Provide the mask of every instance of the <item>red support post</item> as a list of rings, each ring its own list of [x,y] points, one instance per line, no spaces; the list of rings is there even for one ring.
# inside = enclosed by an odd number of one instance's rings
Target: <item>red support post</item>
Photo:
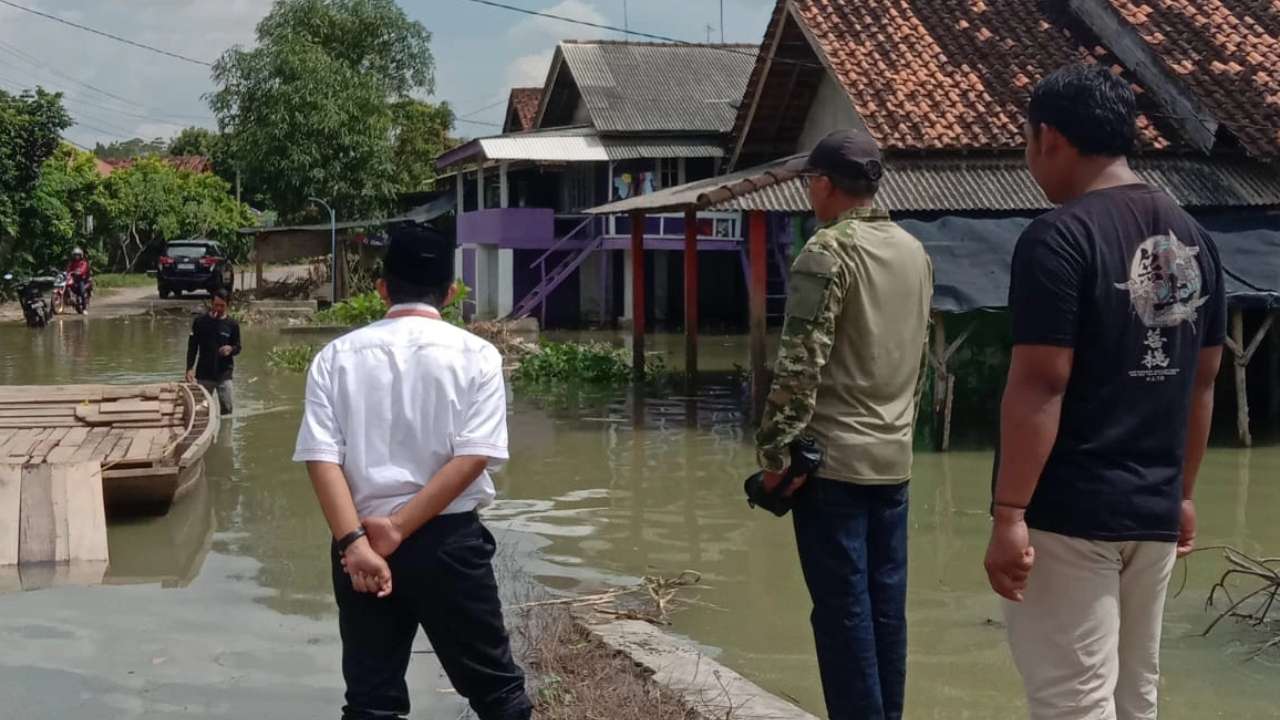
[[[699,267],[698,244],[698,225],[697,210],[690,208],[685,211],[684,283],[686,374],[690,381],[695,378],[698,370],[699,319]]]
[[[633,371],[638,378],[645,374],[645,332],[647,303],[646,298],[645,259],[644,241],[646,216],[641,212],[632,212],[631,217],[632,290],[633,352]]]
[[[753,392],[758,414],[763,408],[763,401],[768,391],[766,334],[767,330],[767,219],[764,211],[750,211],[748,226],[750,281],[750,358],[753,383]]]

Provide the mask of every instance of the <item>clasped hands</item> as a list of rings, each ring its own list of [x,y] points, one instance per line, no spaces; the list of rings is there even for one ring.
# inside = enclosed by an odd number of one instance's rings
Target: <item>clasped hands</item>
[[[404,532],[393,517],[371,517],[360,520],[367,535],[356,540],[342,555],[340,559],[343,570],[351,579],[353,587],[357,592],[375,594],[379,598],[386,598],[392,593],[392,576],[387,559],[398,549],[404,538]]]

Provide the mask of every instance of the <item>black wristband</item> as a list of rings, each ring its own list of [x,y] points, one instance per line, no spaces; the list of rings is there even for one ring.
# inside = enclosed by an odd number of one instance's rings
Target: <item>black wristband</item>
[[[361,538],[366,536],[367,532],[362,526],[353,531],[337,541],[337,549],[340,554],[344,554],[349,547]]]

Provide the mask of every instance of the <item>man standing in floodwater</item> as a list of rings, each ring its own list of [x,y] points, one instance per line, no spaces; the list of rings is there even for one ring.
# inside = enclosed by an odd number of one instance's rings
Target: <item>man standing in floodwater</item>
[[[1160,639],[1165,596],[1175,558],[1191,552],[1197,528],[1192,493],[1208,438],[1227,319],[1223,270],[1210,236],[1166,194],[1137,178],[1126,159],[1137,138],[1135,94],[1129,84],[1103,67],[1070,66],[1048,76],[1032,92],[1027,127],[1027,159],[1032,175],[1058,209],[1034,221],[1020,238],[1013,259],[1010,298],[1014,346],[1002,411],[1000,454],[993,504],[994,525],[985,564],[993,589],[1002,596],[1014,659],[1023,678],[1033,720],[1154,720],[1157,716]]]
[[[489,473],[508,460],[505,386],[501,356],[491,344],[442,320],[439,310],[453,299],[454,240],[424,226],[406,222],[389,228],[390,242],[378,291],[391,308],[384,319],[333,341],[313,360],[307,382],[305,412],[293,460],[305,463],[332,533],[332,572],[343,647],[343,672],[347,689],[343,720],[406,717],[411,709],[406,677],[417,629],[421,625],[452,684],[482,720],[529,720],[532,711],[522,673],[513,660],[492,564],[496,542],[477,514],[496,494]]]
[[[219,288],[212,293],[208,312],[194,321],[188,343],[185,379],[187,383],[196,382],[217,397],[221,415],[230,415],[233,411],[233,389],[234,359],[242,350],[239,323],[229,316],[229,293]]]
[[[821,227],[793,264],[785,324],[772,388],[756,441],[766,490],[777,489],[790,462],[789,447],[804,435],[813,437],[826,455],[817,477],[793,481],[795,531],[803,571],[814,605],[811,616],[828,714],[832,720],[898,720],[903,716],[907,642],[906,624],[908,483],[911,477],[915,397],[926,343],[933,287],[931,263],[920,242],[897,226],[874,202],[883,172],[880,148],[865,131],[836,131],[818,144],[800,170],[808,177],[811,202]]]

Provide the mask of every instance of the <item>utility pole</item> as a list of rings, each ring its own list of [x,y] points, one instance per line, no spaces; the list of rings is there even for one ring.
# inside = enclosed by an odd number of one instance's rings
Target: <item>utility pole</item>
[[[707,44],[711,44],[712,37],[712,33],[715,28],[709,23],[705,26],[706,34],[706,40]]]
[[[629,23],[628,0],[622,0],[624,21],[623,20],[624,34],[624,39],[629,39]]]
[[[331,301],[336,304],[339,300],[338,291],[339,287],[338,272],[339,267],[338,260],[338,250],[336,238],[336,212],[328,203],[321,199],[312,197],[308,200],[323,206],[329,212],[331,223],[331,249],[332,253],[331,262]]]
[[[720,0],[719,4],[720,12],[720,40],[721,44],[725,44],[725,25],[724,4],[724,0]]]

